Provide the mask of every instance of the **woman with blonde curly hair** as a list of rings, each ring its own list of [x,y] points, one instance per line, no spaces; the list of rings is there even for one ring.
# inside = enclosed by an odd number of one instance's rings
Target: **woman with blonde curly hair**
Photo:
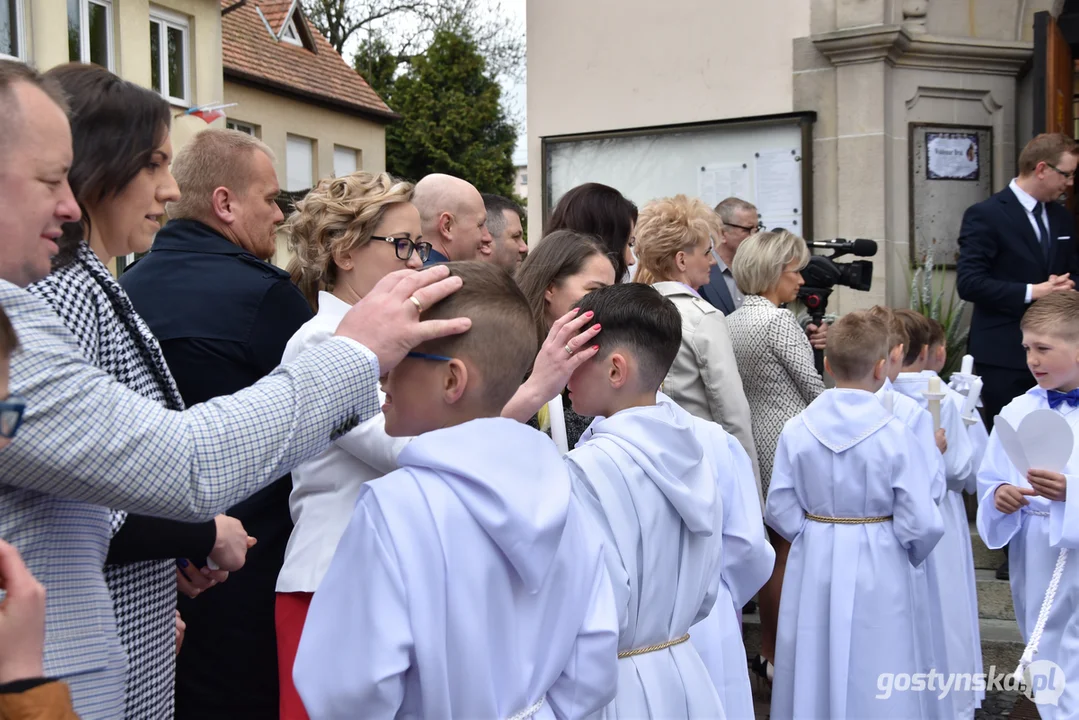
[[[636,231],[637,282],[649,283],[676,306],[683,322],[681,347],[663,383],[662,391],[691,414],[717,423],[736,438],[749,456],[743,460],[745,472],[736,477],[719,478],[724,507],[723,524],[724,547],[718,596],[710,614],[689,631],[721,699],[727,717],[753,717],[753,701],[739,621],[743,607],[764,584],[772,573],[774,554],[767,542],[763,523],[757,457],[751,429],[749,409],[724,316],[694,289],[707,284],[713,260],[713,238],[718,237],[715,213],[699,200],[680,195],[653,201],[641,210]]]
[[[432,247],[421,239],[420,214],[412,204],[413,185],[383,173],[356,172],[343,177],[324,179],[300,202],[288,222],[289,246],[295,256],[288,270],[318,314],[290,339],[281,361],[287,363],[308,348],[330,339],[349,308],[367,294],[384,275],[402,269],[420,270]],[[384,416],[379,414],[342,435],[321,455],[293,469],[290,508],[294,526],[277,583],[276,623],[277,627],[281,717],[293,719],[308,717],[292,682],[292,668],[310,601],[328,568],[363,483],[396,470],[396,457],[408,439],[390,438],[384,431]]]

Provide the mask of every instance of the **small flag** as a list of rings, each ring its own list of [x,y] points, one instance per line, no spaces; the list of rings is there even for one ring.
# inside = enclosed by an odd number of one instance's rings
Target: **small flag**
[[[235,106],[239,103],[230,103],[228,104],[216,103],[204,105],[192,107],[176,116],[179,117],[185,115],[197,117],[203,120],[208,124],[219,118],[225,117],[224,109]]]

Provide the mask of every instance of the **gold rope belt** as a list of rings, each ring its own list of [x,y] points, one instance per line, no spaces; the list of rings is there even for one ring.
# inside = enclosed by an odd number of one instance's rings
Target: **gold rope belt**
[[[857,524],[867,524],[880,523],[892,520],[892,516],[888,516],[861,518],[843,518],[822,516],[806,513],[805,517],[810,520],[821,523],[854,525]]]
[[[691,639],[688,633],[679,638],[662,643],[641,648],[618,652],[618,658],[621,659],[654,652],[672,647],[683,643]]]

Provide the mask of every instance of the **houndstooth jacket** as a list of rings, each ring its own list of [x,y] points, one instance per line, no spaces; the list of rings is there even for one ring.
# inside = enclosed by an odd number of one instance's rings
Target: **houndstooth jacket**
[[[207,520],[324,450],[335,438],[380,411],[377,393],[378,363],[374,355],[354,341],[335,339],[322,344],[245,390],[177,413],[131,390],[88,362],[75,339],[46,302],[0,279],[0,302],[19,336],[20,349],[11,360],[11,392],[27,399],[27,412],[16,440],[0,452],[0,537],[18,547],[31,571],[47,587],[45,673],[69,682],[76,711],[83,720],[115,720],[124,716],[124,688],[127,660],[118,637],[113,607],[102,570],[111,534],[108,507],[183,520]]]
[[[88,245],[81,244],[72,262],[27,289],[50,304],[76,339],[87,361],[113,376],[119,383],[173,411],[185,408],[157,341],[134,309],[128,297]],[[125,718],[132,720],[172,717],[173,713],[176,659],[175,634],[176,585],[174,563],[166,559],[105,566],[105,578],[113,603],[119,637],[127,656],[128,671],[125,686]],[[123,510],[112,510],[110,519],[112,536],[116,534],[127,516]]]

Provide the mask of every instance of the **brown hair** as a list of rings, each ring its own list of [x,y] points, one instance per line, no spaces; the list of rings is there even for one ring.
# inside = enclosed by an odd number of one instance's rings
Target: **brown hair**
[[[53,78],[47,77],[28,65],[14,60],[0,59],[0,153],[6,152],[8,146],[18,140],[17,129],[21,128],[23,120],[22,111],[15,95],[15,88],[20,83],[26,83],[45,93],[66,115],[70,111],[63,90]]]
[[[903,326],[906,337],[904,362],[904,366],[909,366],[915,363],[923,350],[930,344],[929,340],[931,329],[925,316],[910,309],[898,309],[893,312],[898,322]]]
[[[1070,137],[1061,133],[1042,133],[1030,140],[1020,154],[1018,161],[1019,174],[1024,177],[1033,174],[1040,163],[1056,165],[1064,153],[1079,155],[1079,145]]]
[[[322,179],[296,206],[287,223],[288,247],[295,254],[288,267],[293,282],[298,286],[313,309],[317,311],[318,292],[322,289],[332,290],[337,280],[336,256],[361,248],[369,242],[389,206],[411,201],[414,186],[385,173],[376,174],[358,171],[341,177]]]
[[[651,284],[670,279],[674,269],[674,259],[678,252],[707,245],[713,241],[714,212],[700,200],[682,195],[654,200],[642,208],[636,232],[637,239],[636,250],[639,265],[635,278],[636,282]]]
[[[839,381],[853,381],[863,379],[869,375],[877,363],[885,359],[890,349],[891,334],[888,323],[880,314],[867,311],[849,313],[839,318],[829,331],[825,353],[831,373]]]
[[[597,183],[585,183],[566,192],[558,201],[545,228],[547,234],[560,230],[570,230],[596,237],[606,248],[615,266],[615,282],[620,283],[628,269],[624,258],[625,248],[629,244],[634,225],[638,220],[638,210],[636,205],[625,197],[615,188]]]
[[[946,335],[944,326],[937,320],[930,318],[926,318],[930,331],[928,343],[930,347],[946,345]]]
[[[79,63],[68,63],[49,70],[45,75],[60,85],[68,97],[73,147],[73,162],[68,174],[71,188],[82,212],[82,220],[64,225],[62,237],[58,240],[59,252],[53,260],[54,270],[74,261],[79,245],[89,239],[90,209],[115,198],[146,168],[152,164],[155,151],[168,135],[171,123],[170,105],[159,94],[128,81],[99,66]]]
[[[592,257],[598,255],[608,258],[614,267],[614,261],[598,238],[570,230],[560,230],[547,234],[538,245],[530,251],[517,270],[515,277],[517,283],[528,301],[534,315],[538,336],[542,342],[549,330],[546,319],[545,291],[553,284],[557,286],[581,271],[586,262]]]
[[[451,275],[463,279],[461,288],[423,313],[422,320],[469,317],[473,324],[465,333],[424,343],[417,349],[423,352],[467,360],[478,369],[483,399],[488,409],[497,414],[513,396],[524,380],[536,356],[538,345],[532,313],[527,299],[509,274],[493,264],[474,261],[446,263]]]
[[[908,341],[905,327],[899,320],[892,309],[886,306],[876,305],[865,311],[871,316],[876,318],[882,322],[888,330],[888,352],[900,345],[906,345]]]
[[[2,306],[0,306],[0,358],[7,359],[13,354],[18,347],[18,337],[10,320]]]
[[[1027,309],[1019,325],[1023,331],[1029,330],[1054,336],[1073,343],[1079,343],[1079,292],[1057,292],[1046,296],[1035,302]]]
[[[213,217],[212,199],[214,191],[219,187],[224,187],[239,195],[245,194],[251,184],[253,153],[260,151],[272,160],[276,158],[272,150],[260,140],[240,131],[214,128],[208,128],[198,133],[177,153],[172,166],[172,172],[182,195],[178,201],[168,203],[166,209],[171,219],[209,220]]]

